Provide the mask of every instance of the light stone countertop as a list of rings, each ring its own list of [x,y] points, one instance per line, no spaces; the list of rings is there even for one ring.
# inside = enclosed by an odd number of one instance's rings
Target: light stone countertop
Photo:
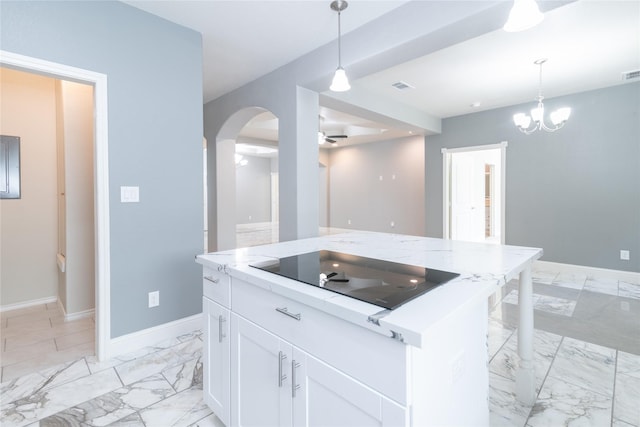
[[[224,272],[231,276],[248,282],[387,336],[394,336],[407,344],[419,347],[423,346],[423,339],[429,330],[450,314],[472,304],[480,303],[542,256],[542,249],[536,248],[464,242],[423,237],[359,231],[212,253],[197,256],[195,261],[206,267]],[[459,273],[460,276],[391,311],[352,298],[250,267],[250,263],[300,254],[320,250],[326,250]]]

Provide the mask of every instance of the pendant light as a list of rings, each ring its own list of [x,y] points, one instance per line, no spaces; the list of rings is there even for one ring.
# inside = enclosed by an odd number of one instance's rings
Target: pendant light
[[[342,67],[341,62],[341,12],[348,7],[347,1],[341,0],[335,0],[330,5],[331,9],[338,12],[338,67],[334,75],[330,89],[331,91],[338,92],[342,92],[347,91],[351,88],[345,71]]]
[[[514,0],[514,4],[510,12],[508,19],[503,28],[506,32],[514,32],[523,31],[539,24],[544,18],[543,12],[541,13],[535,0]]]
[[[543,130],[549,132],[554,132],[564,126],[569,117],[571,112],[571,108],[567,107],[560,108],[554,111],[550,115],[550,119],[552,123],[553,127],[547,126],[544,122],[544,110],[542,90],[542,66],[548,59],[539,59],[533,62],[539,66],[539,92],[536,98],[538,102],[537,106],[531,110],[531,117],[523,113],[518,113],[513,116],[514,123],[520,131],[528,135],[538,130]],[[533,127],[530,127],[533,120]]]

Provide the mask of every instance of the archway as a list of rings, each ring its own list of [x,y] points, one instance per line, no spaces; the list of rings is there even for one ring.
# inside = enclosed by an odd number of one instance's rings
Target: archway
[[[277,118],[269,110],[259,107],[248,107],[235,112],[226,120],[215,138],[215,146],[209,144],[207,156],[208,251],[231,249],[238,247],[237,224],[241,223],[246,224],[256,220],[262,223],[273,222],[274,210],[272,200],[273,187],[277,189],[277,159],[264,162],[265,158],[272,157],[273,149],[278,143],[278,127]],[[262,126],[251,126],[262,130],[257,134],[242,133],[248,123],[258,120]],[[277,223],[274,230],[269,230],[269,237],[278,236]],[[249,185],[246,180],[255,180],[255,185]],[[241,241],[240,245],[245,246],[247,242]],[[238,195],[238,184],[242,193]]]

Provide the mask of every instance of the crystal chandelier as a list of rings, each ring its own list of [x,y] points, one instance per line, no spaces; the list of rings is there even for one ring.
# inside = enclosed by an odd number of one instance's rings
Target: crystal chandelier
[[[551,128],[544,123],[544,110],[542,90],[542,66],[548,59],[539,59],[533,62],[540,67],[539,78],[539,92],[536,98],[538,102],[537,106],[531,110],[531,117],[523,113],[518,113],[513,116],[514,123],[520,131],[528,135],[533,133],[538,130],[543,130],[549,132],[553,132],[563,127],[569,117],[571,112],[571,108],[567,107],[560,108],[550,113],[550,119],[552,123]],[[533,127],[529,127],[532,125],[533,120]]]

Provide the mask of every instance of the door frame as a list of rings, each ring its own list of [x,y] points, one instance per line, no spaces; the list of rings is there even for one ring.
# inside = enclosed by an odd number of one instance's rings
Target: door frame
[[[95,274],[96,300],[95,304],[96,310],[96,328],[95,353],[98,360],[103,360],[109,357],[110,333],[110,260],[109,183],[108,148],[108,108],[107,75],[41,59],[18,54],[0,49],[0,65],[5,66],[27,72],[42,74],[57,79],[74,81],[94,86],[94,194],[95,252],[96,270]]]
[[[500,244],[505,244],[506,202],[506,149],[508,145],[508,141],[503,141],[497,144],[464,147],[448,149],[442,147],[441,152],[443,156],[443,215],[443,238],[450,241],[451,215],[451,181],[450,177],[451,171],[451,155],[457,153],[497,149],[501,149],[501,175],[500,190],[501,194],[500,213],[501,219]]]

